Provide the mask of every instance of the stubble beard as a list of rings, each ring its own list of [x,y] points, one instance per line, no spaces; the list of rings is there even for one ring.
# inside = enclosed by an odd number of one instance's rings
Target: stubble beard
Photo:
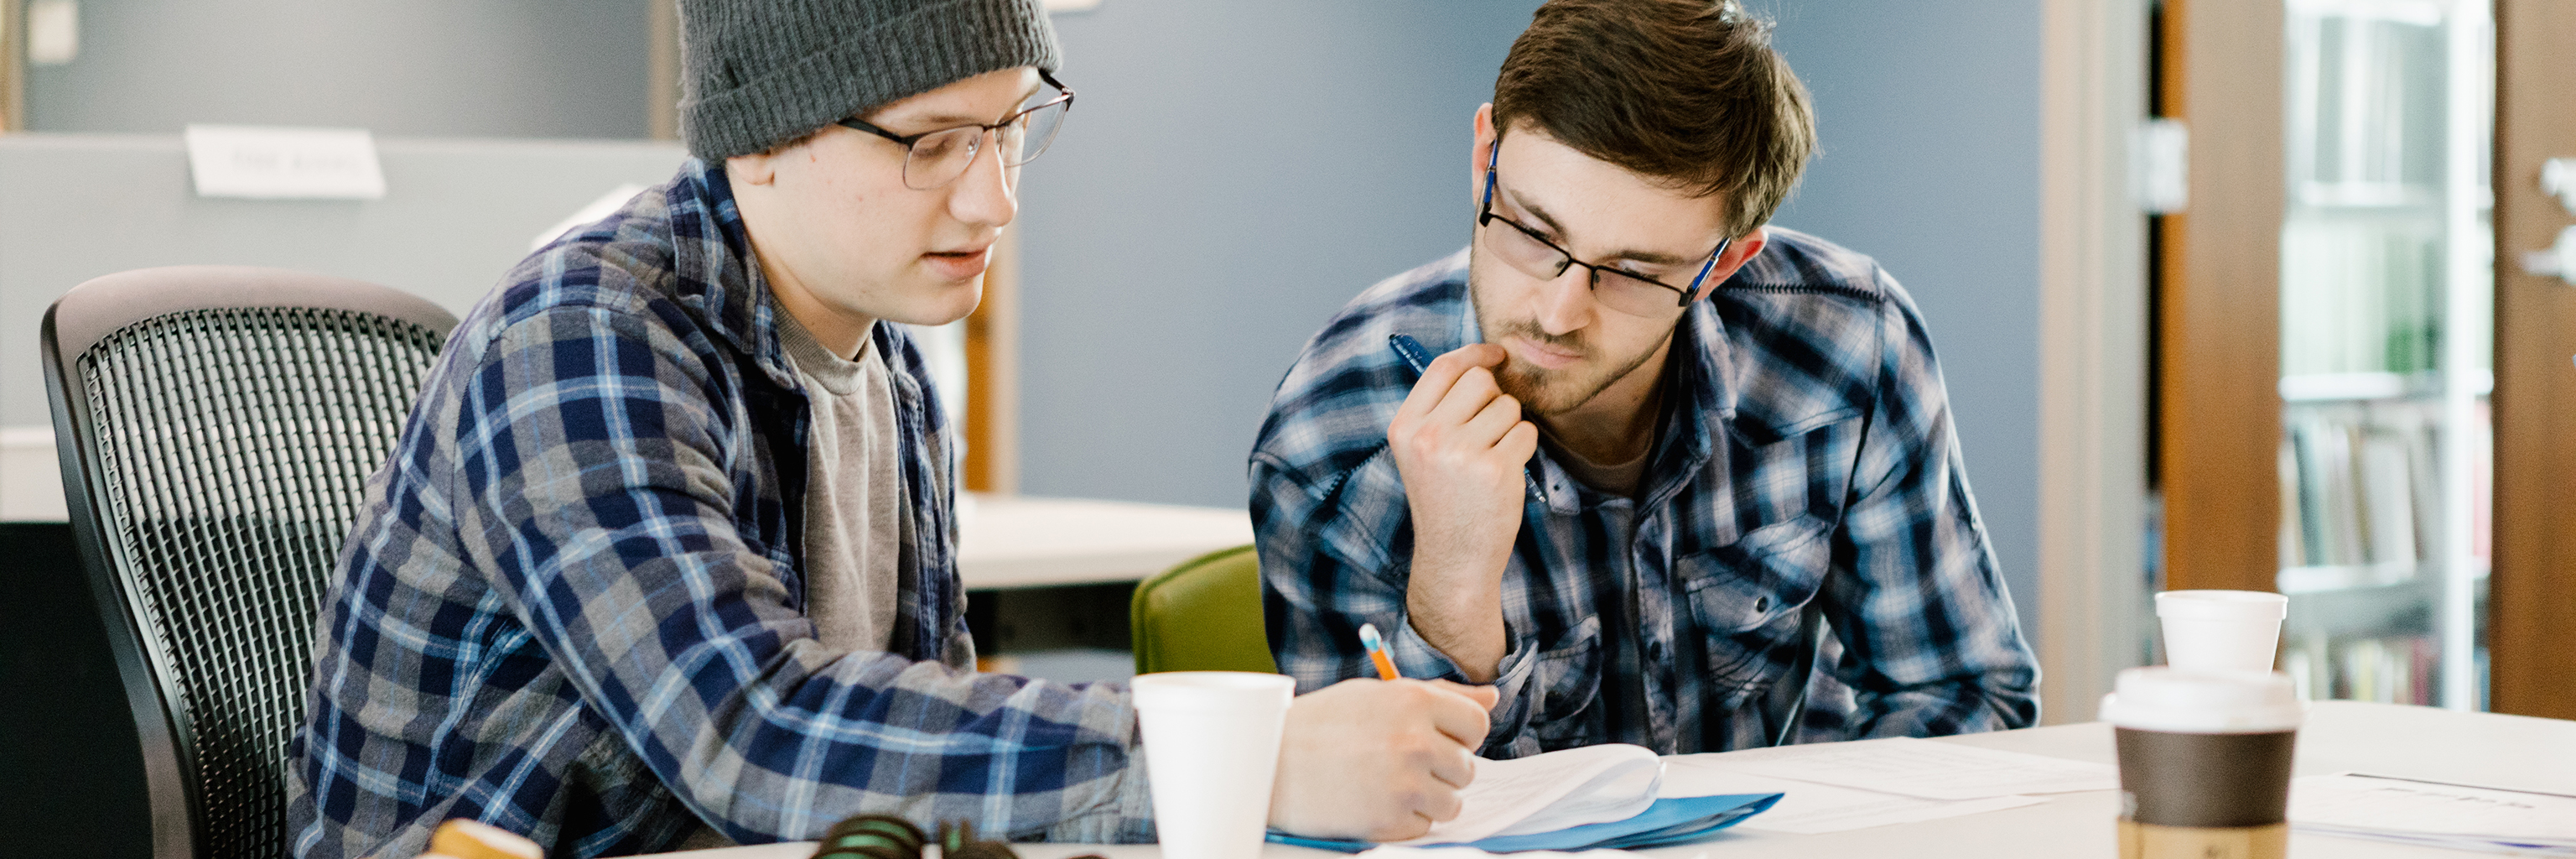
[[[1511,354],[1494,372],[1498,388],[1519,401],[1525,416],[1541,417],[1562,414],[1581,406],[1650,360],[1671,334],[1624,360],[1604,361],[1580,330],[1561,335],[1549,334],[1535,319],[1499,319],[1490,312],[1471,261],[1470,272],[1470,297],[1485,341],[1491,343],[1507,337],[1518,337],[1582,356],[1579,364],[1564,370],[1551,370],[1530,364]]]

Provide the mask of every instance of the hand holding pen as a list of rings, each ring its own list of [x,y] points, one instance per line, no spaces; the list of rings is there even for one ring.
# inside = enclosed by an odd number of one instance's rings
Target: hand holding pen
[[[1418,386],[1420,378],[1434,359],[1416,339],[1409,335],[1399,333],[1390,335],[1388,339],[1391,348],[1414,372]],[[1524,472],[1527,501],[1544,503],[1546,499],[1537,477],[1525,465]]]
[[[1501,346],[1471,344],[1429,361],[1388,427],[1389,450],[1405,488],[1414,537],[1407,602],[1413,629],[1454,661],[1470,680],[1489,683],[1505,649],[1500,602],[1501,580],[1531,496],[1526,465],[1536,451],[1538,428],[1522,417],[1519,401],[1501,390],[1492,371],[1507,358]],[[1422,350],[1407,337],[1395,335],[1389,344],[1410,363]]]

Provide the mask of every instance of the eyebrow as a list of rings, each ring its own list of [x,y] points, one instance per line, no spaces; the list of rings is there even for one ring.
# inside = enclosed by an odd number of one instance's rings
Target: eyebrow
[[[1597,262],[1624,260],[1655,266],[1679,266],[1687,264],[1695,260],[1655,251],[1636,249],[1626,249],[1608,255]],[[1503,195],[1509,199],[1515,207],[1522,209],[1541,221],[1561,240],[1567,231],[1556,219],[1543,208],[1519,197],[1517,193],[1508,189],[1503,189]]]
[[[909,125],[917,124],[934,126],[934,130],[942,130],[951,127],[973,124],[983,125],[983,121],[964,114],[951,112],[934,114],[900,121],[900,124]],[[1042,82],[1030,86],[1021,97],[1013,102],[1013,106],[1004,116],[1017,112],[1021,106],[1038,93],[1043,84]]]

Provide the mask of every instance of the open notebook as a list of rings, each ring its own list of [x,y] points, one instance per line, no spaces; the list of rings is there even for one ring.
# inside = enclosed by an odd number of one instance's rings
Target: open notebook
[[[1465,845],[1493,851],[1644,847],[1688,840],[1722,829],[1773,805],[1780,793],[1680,798],[1659,798],[1664,763],[1652,750],[1636,745],[1612,744],[1557,751],[1513,760],[1476,759],[1474,781],[1460,793],[1464,808],[1457,818],[1434,825],[1424,837],[1395,843],[1406,846]],[[1372,842],[1307,839],[1274,832],[1268,837],[1274,842],[1355,852],[1377,846]]]

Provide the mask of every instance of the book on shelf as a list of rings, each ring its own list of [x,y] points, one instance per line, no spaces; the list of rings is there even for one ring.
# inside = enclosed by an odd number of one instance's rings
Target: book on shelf
[[[2280,458],[2283,503],[2281,560],[2283,567],[2409,566],[2438,557],[2434,549],[2442,522],[2433,424],[2421,412],[2432,405],[2399,402],[2303,409],[2289,421]]]
[[[2305,698],[2350,700],[2422,705],[2434,704],[2438,683],[2439,650],[2436,642],[2427,636],[2407,634],[2339,640],[2318,639],[2295,642],[2282,649],[2281,666]]]

